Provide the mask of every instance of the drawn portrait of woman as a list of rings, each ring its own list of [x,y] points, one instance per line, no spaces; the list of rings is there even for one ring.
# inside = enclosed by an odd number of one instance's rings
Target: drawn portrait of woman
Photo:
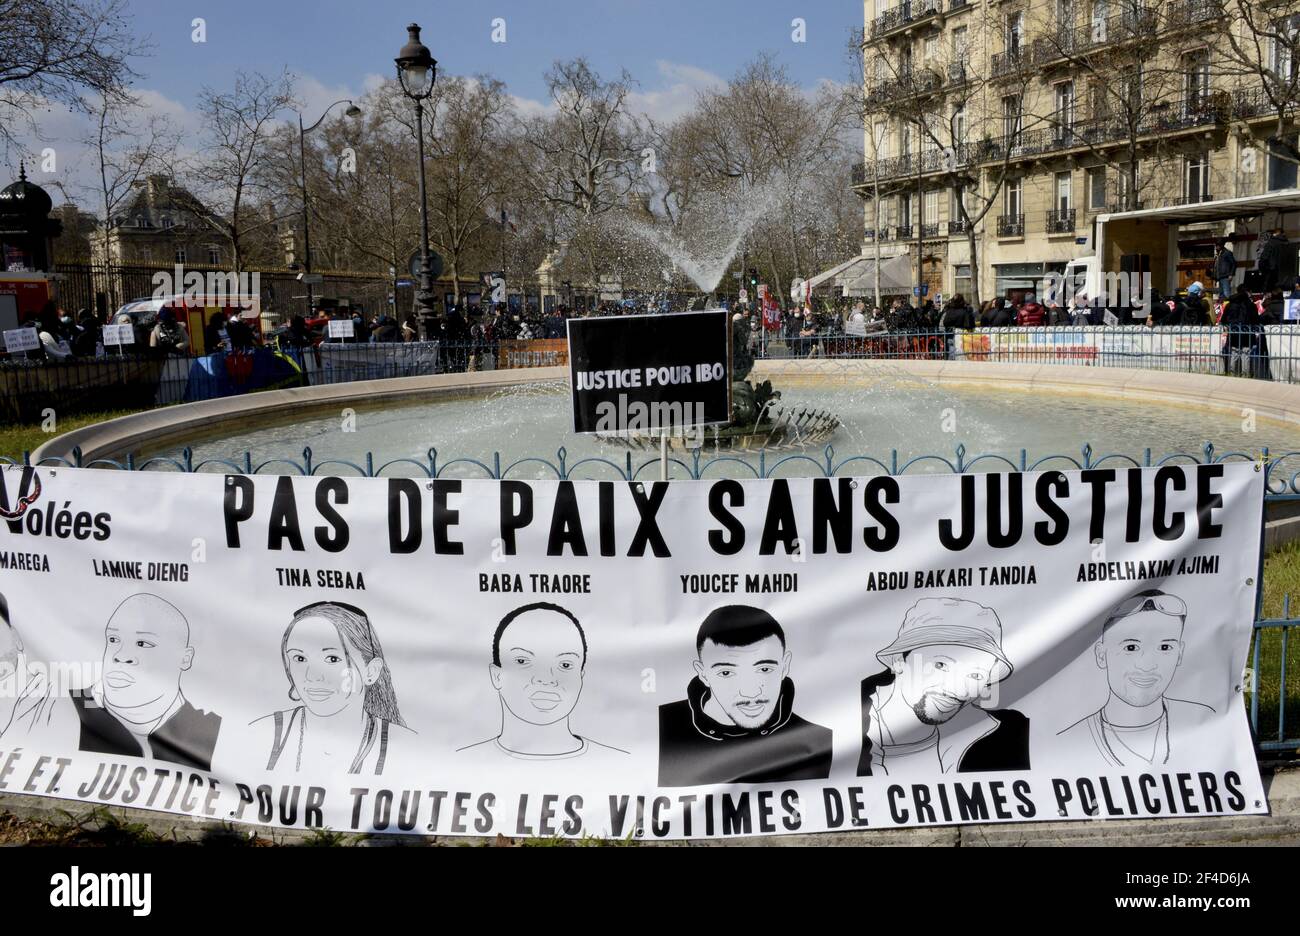
[[[379,639],[366,613],[356,606],[334,601],[320,601],[296,610],[281,641],[281,658],[289,685],[288,696],[297,705],[257,719],[253,724],[271,731],[267,769],[345,769],[350,774],[381,774],[391,757],[394,735],[408,731],[400,715],[392,681]]]

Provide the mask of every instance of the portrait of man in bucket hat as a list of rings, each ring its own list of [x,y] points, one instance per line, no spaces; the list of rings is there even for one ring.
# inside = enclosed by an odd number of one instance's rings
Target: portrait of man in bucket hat
[[[886,669],[861,681],[862,745],[857,774],[863,776],[918,771],[943,773],[1029,769],[1029,719],[1021,713],[1010,709],[983,708],[976,702],[989,697],[991,689],[1012,674],[1013,666],[1002,649],[1002,626],[995,610],[972,601],[952,598],[922,598],[908,610],[895,640],[875,655]]]

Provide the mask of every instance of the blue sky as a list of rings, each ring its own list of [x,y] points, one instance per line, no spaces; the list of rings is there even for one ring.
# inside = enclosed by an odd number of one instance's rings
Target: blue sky
[[[309,123],[336,99],[357,97],[396,72],[393,59],[406,40],[405,26],[414,20],[424,27],[423,37],[445,74],[486,74],[504,81],[523,115],[540,112],[548,100],[543,75],[554,61],[585,55],[600,74],[612,77],[625,67],[637,82],[628,104],[633,111],[667,121],[690,109],[700,91],[721,84],[760,52],[773,52],[795,82],[810,90],[825,81],[844,82],[850,76],[845,50],[851,30],[862,28],[862,0],[449,0],[414,2],[399,0],[128,0],[128,11],[154,50],[132,64],[140,76],[133,89],[148,109],[164,114],[186,135],[181,152],[190,150],[203,129],[194,105],[201,87],[230,88],[237,69],[274,75],[286,68],[297,77],[297,94]],[[82,142],[89,132],[86,118],[56,106],[38,116],[39,137],[17,130],[33,178],[84,205],[93,204],[97,178],[91,151]],[[16,175],[19,151],[0,151],[0,184]],[[57,150],[57,169],[47,173],[32,155],[46,152]],[[492,42],[493,19],[505,19],[506,43]],[[205,20],[206,42],[192,40],[194,18]],[[805,42],[792,41],[794,18],[805,21]]]
[[[132,0],[130,10],[157,47],[151,57],[140,62],[141,87],[157,90],[187,106],[203,83],[221,86],[235,67],[276,72],[282,65],[329,88],[362,88],[369,75],[391,75],[395,53],[405,41],[405,24],[414,21],[423,25],[425,42],[447,72],[457,74],[484,72],[504,80],[514,95],[539,100],[546,94],[541,75],[554,59],[585,55],[602,74],[626,67],[641,84],[642,93],[653,93],[667,83],[659,62],[681,65],[727,77],[758,51],[773,50],[799,83],[811,86],[825,79],[843,81],[848,72],[843,50],[849,30],[862,27],[862,0],[471,0],[433,2],[260,0],[212,0],[205,2],[166,0]],[[191,20],[201,16],[207,23],[207,45],[191,43]],[[807,42],[791,42],[791,21],[798,16],[807,22]],[[498,16],[506,21],[506,43],[491,42],[491,21]]]

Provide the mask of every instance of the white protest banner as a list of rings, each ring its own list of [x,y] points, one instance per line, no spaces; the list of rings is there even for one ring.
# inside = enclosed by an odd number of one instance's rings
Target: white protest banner
[[[16,328],[3,331],[5,350],[9,353],[20,353],[39,349],[41,345],[37,329],[33,327]]]
[[[1264,813],[1266,807],[1242,697],[1260,543],[1263,472],[1244,462],[1061,472],[664,482],[295,477],[33,468],[0,471],[0,649],[11,664],[0,680],[0,790],[281,827],[329,827],[341,831],[685,839],[955,823]]]
[[[329,319],[327,332],[329,338],[351,338],[355,337],[354,321],[350,318]]]

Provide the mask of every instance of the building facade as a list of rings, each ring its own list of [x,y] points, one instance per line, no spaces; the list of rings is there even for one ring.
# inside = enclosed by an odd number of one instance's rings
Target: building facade
[[[1264,91],[1265,76],[1253,74],[1248,52],[1255,48],[1265,67],[1295,83],[1294,44],[1271,43],[1226,13],[1234,0],[866,0],[863,45],[865,159],[852,180],[865,205],[865,255],[910,256],[930,294],[972,293],[976,276],[980,299],[1023,295],[1043,276],[1092,251],[1095,218],[1104,213],[1213,201],[1296,188],[1296,161],[1268,155],[1265,140],[1281,140],[1273,149],[1294,152],[1295,138],[1278,119],[1291,105]],[[1259,233],[1244,219],[1193,226],[1179,234],[1178,275],[1182,284],[1203,278],[1218,236],[1230,235],[1247,267]],[[1295,31],[1294,3],[1260,1],[1259,21]],[[1224,31],[1237,29],[1235,44]]]
[[[229,257],[219,238],[202,218],[202,207],[192,194],[163,175],[151,175],[110,219],[106,230],[101,226],[91,237],[92,258],[97,262],[108,261],[116,265],[168,265],[179,264],[219,266],[229,262]]]

